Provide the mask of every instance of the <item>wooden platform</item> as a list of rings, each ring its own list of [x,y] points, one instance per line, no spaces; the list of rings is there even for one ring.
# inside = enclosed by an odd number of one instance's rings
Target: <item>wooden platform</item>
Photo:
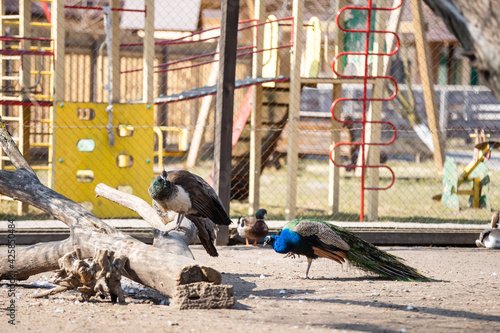
[[[341,222],[333,221],[336,225],[346,228],[365,240],[376,245],[385,246],[449,246],[476,247],[475,242],[482,230],[488,227],[488,224],[481,225],[469,224],[435,224],[413,223],[383,222]],[[69,230],[61,221],[22,221],[16,222],[16,229],[15,233],[16,245],[30,245],[42,242],[62,240],[69,236]],[[147,243],[152,243],[152,235],[151,230],[143,220],[137,219],[115,219],[104,221],[112,225],[138,239]],[[236,219],[230,227],[230,244],[237,244],[243,241],[236,233]],[[0,245],[7,245],[7,222],[0,221]],[[285,225],[287,221],[267,221],[270,228],[270,234],[275,234]]]

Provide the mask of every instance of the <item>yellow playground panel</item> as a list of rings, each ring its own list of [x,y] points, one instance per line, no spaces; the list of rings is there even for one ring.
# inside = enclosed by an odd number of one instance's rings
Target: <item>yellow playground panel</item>
[[[316,17],[312,17],[309,21],[307,27],[306,47],[304,53],[304,59],[302,72],[302,76],[309,78],[314,78],[319,76],[320,69],[321,53],[321,21]]]
[[[110,146],[106,127],[109,121],[106,109],[109,104],[101,103],[68,103],[64,102],[57,105],[56,114],[55,149],[55,191],[81,204],[97,216],[101,218],[112,218],[138,216],[137,214],[119,205],[101,197],[95,197],[95,187],[98,183],[102,183],[125,192],[131,193],[149,202],[150,198],[147,191],[149,185],[153,177],[154,136],[152,130],[154,122],[154,109],[151,105],[141,104],[114,104],[112,114],[114,145]]]
[[[164,168],[163,158],[166,156],[176,156],[183,157],[186,153],[188,149],[188,141],[187,128],[183,127],[175,126],[155,126],[153,129],[157,137],[158,143],[158,149],[155,153],[155,155],[158,159],[158,173],[160,173]],[[178,134],[178,141],[177,150],[171,151],[163,151],[164,143],[164,139],[163,134],[166,132],[174,132]]]

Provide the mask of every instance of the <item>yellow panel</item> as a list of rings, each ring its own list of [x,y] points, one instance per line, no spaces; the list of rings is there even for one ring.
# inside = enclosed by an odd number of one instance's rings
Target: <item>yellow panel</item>
[[[115,145],[109,148],[106,127],[108,120],[108,115],[106,111],[107,104],[101,103],[64,103],[58,103],[56,111],[55,177],[55,190],[60,193],[77,202],[91,203],[93,207],[93,213],[100,218],[132,217],[138,214],[101,197],[95,197],[95,186],[99,183],[103,183],[115,188],[130,187],[134,194],[149,203],[151,199],[146,191],[154,176],[153,171],[153,150],[154,146],[153,121],[154,108],[143,104],[113,104],[113,124],[115,128]],[[132,136],[122,137],[117,135],[116,128],[121,124],[133,125],[134,131]],[[94,174],[94,180],[90,182],[77,182],[77,172],[82,170],[91,170]],[[94,109],[95,117],[89,120],[81,120],[78,116],[78,108]],[[127,155],[132,157],[134,163],[129,167],[119,167],[117,163],[119,155]],[[77,145],[81,139],[89,139],[95,141],[95,148],[78,150]]]
[[[302,73],[302,77],[314,78],[319,76],[319,68],[321,52],[321,24],[320,20],[316,17],[312,17],[309,21],[307,28],[306,43],[305,56],[304,65]]]
[[[279,29],[279,25],[277,21],[276,15],[269,15],[266,22],[270,22],[264,25],[264,36],[263,49],[267,51],[263,51],[263,63],[262,76],[265,78],[270,78],[277,77],[278,55]],[[263,86],[272,87],[276,86],[274,82],[270,82],[268,83],[264,83]]]

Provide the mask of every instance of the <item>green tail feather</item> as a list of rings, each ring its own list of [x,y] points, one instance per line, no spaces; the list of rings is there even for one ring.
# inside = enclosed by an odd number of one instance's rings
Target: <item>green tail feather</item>
[[[346,253],[350,262],[357,267],[363,270],[372,272],[378,275],[389,279],[401,281],[423,281],[428,282],[433,280],[423,275],[413,268],[403,263],[403,259],[394,255],[390,254],[363,240],[354,234],[342,228],[320,220],[311,219],[311,220],[323,223],[332,229],[350,246],[350,250]]]

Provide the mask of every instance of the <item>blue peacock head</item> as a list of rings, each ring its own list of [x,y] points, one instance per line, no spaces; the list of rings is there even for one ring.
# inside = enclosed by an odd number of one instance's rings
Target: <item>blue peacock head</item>
[[[264,246],[269,245],[273,246],[275,241],[276,241],[279,236],[275,235],[270,235],[272,236],[266,236],[264,240]]]

